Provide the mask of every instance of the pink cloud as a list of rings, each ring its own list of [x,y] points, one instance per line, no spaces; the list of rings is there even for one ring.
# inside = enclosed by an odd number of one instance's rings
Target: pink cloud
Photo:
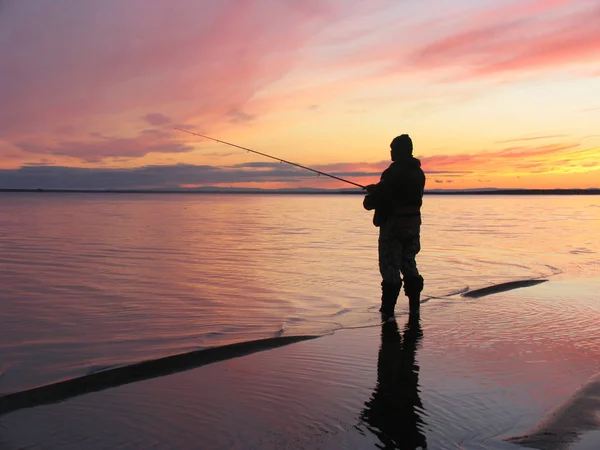
[[[379,66],[382,75],[395,77],[417,75],[440,78],[440,74],[451,73],[456,75],[445,79],[452,82],[461,81],[466,77],[489,78],[493,79],[509,73],[516,76],[524,76],[543,71],[559,70],[583,64],[596,64],[600,55],[600,7],[595,0],[501,0],[484,6],[459,3],[450,7],[448,2],[440,2],[440,7],[431,13],[431,17],[399,27],[387,24],[386,32],[365,40],[369,33],[355,36],[351,42],[355,43],[352,49],[333,56],[338,68],[350,69],[360,67]]]
[[[19,149],[30,154],[41,155],[66,156],[80,159],[86,162],[99,162],[107,158],[137,158],[152,153],[178,153],[187,152],[193,149],[191,146],[178,142],[173,134],[163,130],[147,129],[141,131],[137,136],[129,138],[122,138],[102,135],[98,133],[92,133],[88,139],[80,140],[67,140],[50,143],[24,141],[16,144]]]
[[[57,127],[96,120],[97,115],[120,114],[135,110],[153,110],[159,104],[162,111],[180,120],[191,118],[243,122],[256,114],[243,107],[258,91],[284,76],[297,64],[300,52],[317,31],[337,25],[336,19],[358,17],[391,6],[394,2],[380,0],[367,6],[357,1],[340,2],[320,0],[285,2],[270,0],[174,3],[166,1],[114,0],[81,1],[65,0],[59,6],[52,2],[36,5],[26,2],[12,2],[5,6],[0,39],[0,104],[0,134],[35,131],[31,127]],[[424,23],[438,23],[436,28],[423,29],[423,23],[392,28],[389,33],[377,33],[378,23],[351,27],[345,34],[346,49],[337,54],[323,53],[310,69],[321,70],[347,64],[359,67],[374,61],[385,62],[396,70],[409,71],[454,68],[480,75],[542,67],[561,67],[566,64],[592,60],[600,50],[599,8],[589,1],[559,0],[520,0],[469,10],[463,5],[457,20],[456,8],[441,7],[435,18]],[[353,88],[354,84],[344,82],[335,92]],[[337,39],[334,33],[330,41],[318,42],[325,48]],[[391,28],[394,21],[386,20],[381,23]]]
[[[343,5],[315,0],[296,2],[245,0],[240,1],[194,2],[97,0],[93,1],[65,0],[59,3],[12,2],[5,6],[0,34],[0,136],[34,132],[71,124],[85,125],[105,115],[155,109],[158,104],[168,115],[173,110],[181,120],[200,114],[205,118],[226,117],[229,111],[240,111],[247,100],[263,87],[283,76],[294,63],[296,54],[313,33],[343,10]]]
[[[498,5],[472,17],[472,20],[477,22],[493,20],[504,17],[525,17],[547,13],[563,7],[573,6],[582,1],[578,0],[518,0],[511,2],[511,1],[499,3]]]
[[[589,148],[582,149],[580,145],[575,143],[560,143],[533,147],[510,147],[492,151],[447,155],[438,155],[421,158],[423,170],[431,173],[447,171],[466,171],[488,173],[502,173],[519,171],[530,172],[548,172],[560,169],[581,169],[587,167],[587,163],[595,161],[597,149]]]
[[[456,32],[447,34],[413,52],[411,61],[416,69],[452,68],[474,76],[484,76],[510,72],[522,72],[564,68],[565,66],[597,62],[600,55],[600,6],[594,2],[552,1],[526,3],[520,8],[512,4],[503,14],[488,16],[484,22],[467,19],[467,26]],[[564,5],[572,8],[565,10]]]
[[[288,101],[294,108],[323,103],[347,92],[367,93],[375,80],[392,75],[420,76],[446,70],[460,72],[464,79],[551,70],[597,61],[600,54],[600,8],[595,0],[500,0],[482,3],[441,1],[438,9],[389,0],[377,0],[373,2],[325,0],[286,1],[274,0],[229,0],[205,2],[127,0],[65,0],[57,2],[4,2],[0,20],[0,138],[32,153],[62,155],[95,162],[107,158],[134,158],[152,152],[178,153],[190,150],[164,130],[152,128],[192,122],[207,130],[233,122],[237,127],[253,125],[268,108],[282,110]],[[439,102],[457,93],[446,86],[407,92],[405,102]],[[290,76],[287,86],[261,102],[256,95],[291,73],[298,66],[306,78]],[[375,172],[385,168],[378,165],[331,165],[328,170]],[[474,155],[462,155],[474,164],[484,163]],[[514,149],[504,156],[513,161],[518,151]],[[418,18],[410,15],[412,8],[420,8]],[[398,102],[392,94],[389,101]],[[469,87],[468,96],[476,89]]]
[[[163,114],[159,113],[150,113],[142,117],[143,121],[144,120],[149,124],[154,126],[158,126],[167,125],[172,123],[172,120],[168,117]]]

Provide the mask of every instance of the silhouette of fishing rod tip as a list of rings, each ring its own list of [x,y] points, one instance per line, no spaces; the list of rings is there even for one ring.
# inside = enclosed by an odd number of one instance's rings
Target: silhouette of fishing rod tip
[[[367,191],[367,186],[362,185],[346,179],[321,171],[305,166],[258,151],[252,149],[228,142],[205,135],[180,128],[173,128],[176,130],[200,137],[211,140],[215,142],[227,145],[256,154],[284,163],[310,171],[317,174],[329,177],[360,188]]]

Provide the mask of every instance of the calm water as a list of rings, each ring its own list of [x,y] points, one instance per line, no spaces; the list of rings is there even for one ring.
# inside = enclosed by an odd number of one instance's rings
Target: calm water
[[[357,196],[4,194],[0,196],[0,370],[0,392],[8,392],[117,365],[220,344],[272,336],[301,333],[324,333],[341,328],[378,323],[379,277],[377,266],[377,229],[371,225],[371,214],[361,208],[362,197]],[[424,296],[440,297],[458,291],[516,279],[556,275],[582,277],[600,274],[600,197],[447,197],[427,196],[423,210],[422,249],[418,263],[426,281]]]

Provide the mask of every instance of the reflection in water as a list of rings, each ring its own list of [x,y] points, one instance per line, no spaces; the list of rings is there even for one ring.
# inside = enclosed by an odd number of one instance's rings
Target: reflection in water
[[[373,262],[377,252],[370,237],[377,233],[368,214],[356,214],[361,201],[351,195],[273,195],[103,194],[3,193],[0,197],[0,353],[5,372],[0,380],[0,393],[13,392],[85,375],[101,368],[119,366],[220,345],[283,335],[328,333],[337,328],[371,324],[381,277]],[[425,223],[420,231],[425,247],[420,253],[419,269],[427,274],[423,298],[476,289],[508,281],[538,278],[555,272],[547,264],[578,277],[597,276],[600,248],[593,223],[600,221],[600,196],[520,196],[518,201],[509,196],[429,197],[424,207]],[[521,305],[507,304],[502,307],[538,327],[542,315],[521,315]],[[524,217],[535,216],[536,221],[522,221]],[[365,305],[365,298],[372,298],[372,305]],[[442,304],[437,298],[429,306]]]
[[[377,384],[370,399],[366,402],[360,418],[368,425],[370,430],[379,438],[385,449],[409,449],[426,448],[426,439],[423,431],[424,423],[424,409],[419,394],[418,382],[419,368],[415,361],[416,351],[423,334],[418,313],[411,313],[402,335],[394,318],[382,324],[381,345],[378,358],[377,379]]]

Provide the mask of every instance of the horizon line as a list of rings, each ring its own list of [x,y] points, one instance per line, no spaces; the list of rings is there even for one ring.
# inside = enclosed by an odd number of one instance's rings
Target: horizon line
[[[364,190],[352,188],[335,189],[315,188],[281,188],[277,189],[220,187],[205,186],[198,188],[187,188],[115,189],[105,188],[99,189],[57,188],[0,188],[0,193],[64,193],[147,194],[291,194],[334,195],[351,195],[364,194]],[[530,188],[469,188],[465,189],[432,189],[423,191],[425,195],[526,195],[600,195],[600,188],[548,188],[544,189]]]

